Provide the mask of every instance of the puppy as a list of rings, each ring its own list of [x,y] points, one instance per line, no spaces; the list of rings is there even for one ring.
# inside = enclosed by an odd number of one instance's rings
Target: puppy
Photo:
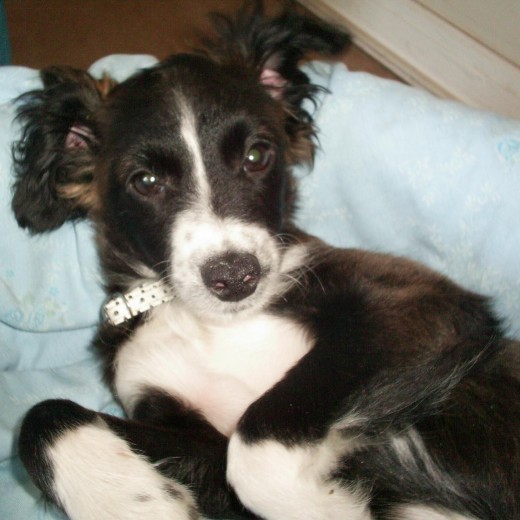
[[[517,344],[505,338],[485,299],[411,261],[363,251],[335,249],[296,228],[292,220],[296,197],[291,167],[312,160],[315,146],[313,122],[303,104],[318,92],[297,65],[307,51],[333,55],[344,47],[347,37],[334,29],[289,13],[266,19],[258,3],[243,9],[233,21],[216,17],[217,33],[205,52],[177,55],[114,86],[73,68],[52,67],[42,71],[43,88],[23,96],[18,113],[24,133],[14,149],[16,176],[13,205],[19,224],[36,233],[51,231],[71,219],[90,218],[95,226],[108,297],[95,346],[104,362],[107,380],[127,413],[127,420],[104,415],[64,400],[46,401],[32,408],[22,424],[19,445],[21,459],[38,488],[73,519],[192,518],[339,519],[343,520],[448,519],[512,520],[520,518],[520,393]]]

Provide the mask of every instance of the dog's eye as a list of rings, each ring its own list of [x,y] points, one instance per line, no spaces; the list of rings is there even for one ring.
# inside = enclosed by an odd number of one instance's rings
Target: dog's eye
[[[154,173],[149,171],[142,171],[135,174],[131,177],[130,183],[133,189],[139,194],[146,197],[151,197],[159,195],[165,191],[165,186],[160,177]]]
[[[271,166],[274,156],[274,150],[268,143],[258,142],[251,146],[246,153],[243,164],[244,171],[248,173],[260,173],[266,171]]]

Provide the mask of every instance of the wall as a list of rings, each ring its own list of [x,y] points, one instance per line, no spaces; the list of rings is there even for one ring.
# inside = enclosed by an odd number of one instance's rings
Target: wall
[[[465,32],[478,41],[482,43],[501,56],[520,66],[520,0],[415,0],[420,4],[426,7]]]
[[[517,49],[520,45],[519,16],[520,0],[299,0],[302,4],[323,18],[343,25],[349,29],[356,43],[411,84],[422,86],[440,96],[457,99],[471,106],[495,111],[508,116],[520,118],[520,67]],[[479,27],[485,29],[483,36],[474,37]],[[511,34],[497,27],[511,27]],[[458,20],[463,23],[463,27],[457,27]],[[505,54],[498,49],[506,49]]]

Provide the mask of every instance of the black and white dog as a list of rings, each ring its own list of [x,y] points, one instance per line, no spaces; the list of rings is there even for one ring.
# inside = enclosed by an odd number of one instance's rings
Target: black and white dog
[[[107,378],[129,419],[106,416],[65,400],[49,400],[34,407],[24,419],[19,442],[21,460],[42,492],[75,519],[241,517],[289,520],[462,519],[511,520],[520,518],[520,394],[518,345],[504,337],[485,300],[412,261],[362,251],[334,249],[296,228],[291,221],[296,199],[290,167],[313,159],[315,129],[301,102],[317,93],[297,64],[307,50],[327,54],[341,50],[347,38],[336,30],[290,13],[267,19],[257,3],[245,9],[232,21],[217,16],[217,34],[205,53],[177,55],[116,85],[74,69],[53,67],[42,71],[43,89],[25,94],[19,112],[24,134],[15,147],[16,180],[13,205],[19,224],[37,233],[52,230],[68,219],[87,217],[94,221],[109,298],[95,345],[105,362]]]

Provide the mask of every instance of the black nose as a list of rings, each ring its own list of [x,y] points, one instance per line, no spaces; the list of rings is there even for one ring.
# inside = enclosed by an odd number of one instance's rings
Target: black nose
[[[202,266],[201,271],[202,278],[207,288],[217,297],[221,300],[232,302],[239,301],[249,296],[255,291],[261,275],[261,268],[257,259],[254,255],[247,253],[228,253],[214,258],[212,258]]]

